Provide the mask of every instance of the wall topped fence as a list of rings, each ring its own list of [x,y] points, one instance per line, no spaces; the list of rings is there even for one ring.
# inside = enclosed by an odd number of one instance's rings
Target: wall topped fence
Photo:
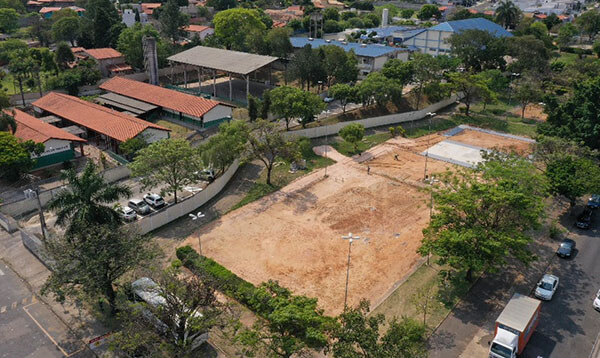
[[[293,131],[285,132],[285,136],[316,138],[332,135],[336,135],[343,127],[356,123],[362,124],[366,128],[371,128],[395,124],[420,120],[426,117],[428,113],[437,111],[450,105],[457,101],[459,97],[453,94],[451,97],[436,103],[432,104],[425,108],[417,111],[408,112],[368,118],[359,120],[340,122],[330,125],[316,127],[297,130]]]

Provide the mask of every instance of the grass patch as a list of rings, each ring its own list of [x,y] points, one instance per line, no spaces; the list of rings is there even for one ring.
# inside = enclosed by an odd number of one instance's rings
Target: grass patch
[[[170,135],[171,138],[176,139],[186,139],[188,135],[194,132],[196,132],[195,131],[174,123],[164,120],[157,120],[156,124],[167,128],[171,130]]]
[[[553,62],[555,61],[564,63],[567,65],[573,64],[578,60],[579,56],[575,53],[561,52],[559,57],[554,60]]]
[[[338,152],[346,156],[351,156],[355,154],[361,153],[387,140],[391,139],[391,134],[388,132],[383,132],[365,136],[363,139],[358,145],[358,151],[355,151],[353,145],[345,141],[339,137],[335,137],[335,142],[331,144]]]
[[[445,318],[459,300],[466,295],[472,284],[464,280],[464,275],[459,273],[453,276],[444,284],[440,277],[440,267],[436,265],[428,266],[423,264],[382,303],[376,309],[372,311],[372,314],[384,314],[388,320],[397,317],[407,316],[422,322],[423,320],[423,313],[418,311],[413,301],[413,297],[416,293],[425,289],[431,287],[431,299],[427,313],[426,322],[429,327],[437,327]]]

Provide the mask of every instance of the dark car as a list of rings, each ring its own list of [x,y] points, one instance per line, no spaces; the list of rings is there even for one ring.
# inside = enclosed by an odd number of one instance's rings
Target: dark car
[[[574,240],[570,239],[564,239],[561,243],[557,251],[557,255],[560,257],[566,258],[567,257],[571,257],[576,245]]]
[[[581,229],[589,229],[592,219],[594,212],[591,208],[587,207],[586,207],[583,212],[579,215],[577,219],[576,226]]]

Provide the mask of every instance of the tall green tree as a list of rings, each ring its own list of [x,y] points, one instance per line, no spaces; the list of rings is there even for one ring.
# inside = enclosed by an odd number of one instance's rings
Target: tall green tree
[[[256,34],[255,29],[260,33],[265,31],[266,27],[262,21],[258,12],[253,9],[233,8],[231,9],[222,11],[216,14],[213,20],[215,30],[215,34],[225,46],[228,49],[242,51],[246,49],[246,34]]]
[[[346,142],[350,143],[353,147],[355,152],[358,151],[358,145],[363,138],[365,133],[365,129],[363,125],[359,123],[352,123],[342,128],[339,132],[340,137],[342,137]]]
[[[17,123],[14,118],[14,110],[9,110],[8,108],[10,104],[8,96],[6,95],[4,91],[0,91],[0,131],[10,131],[13,135],[16,131]]]
[[[11,133],[3,131],[0,131],[0,178],[4,178],[10,181],[15,181],[21,178],[21,176],[29,171],[36,164],[36,159],[32,158],[32,154],[37,155],[41,154],[44,150],[44,145],[41,143],[35,143],[32,141],[22,141],[17,138]],[[6,118],[5,121],[10,121],[10,118]]]
[[[580,16],[579,15],[575,21],[576,26],[579,28],[580,32],[587,34],[591,42],[600,31],[600,12],[595,9],[584,12]]]
[[[478,271],[492,272],[503,266],[510,256],[526,264],[535,259],[528,246],[532,242],[531,229],[539,228],[544,212],[544,199],[548,192],[548,185],[545,178],[528,159],[512,155],[497,154],[487,156],[486,160],[473,169],[461,168],[436,177],[441,183],[431,188],[433,199],[436,204],[430,223],[423,231],[424,237],[419,251],[423,256],[432,253],[438,257],[438,263],[465,272],[467,280],[471,281],[473,272]]]
[[[109,225],[87,225],[63,237],[53,238],[46,241],[44,247],[47,254],[54,263],[53,268],[42,289],[42,294],[53,293],[58,302],[64,302],[66,297],[78,297],[82,293],[91,298],[102,297],[107,300],[113,316],[117,309],[116,304],[117,298],[115,290],[115,284],[118,279],[131,270],[156,256],[157,249],[150,244],[150,237],[141,235],[131,229]]]
[[[347,52],[343,49],[335,45],[321,46],[318,51],[322,51],[323,64],[327,77],[327,86],[329,87],[333,83],[347,83],[356,81],[358,74],[357,60],[353,50]]]
[[[350,308],[336,318],[337,323],[330,332],[332,339],[331,350],[334,358],[367,358],[371,357],[386,358],[427,358],[426,339],[425,341],[426,327],[409,318],[403,318],[399,321],[395,319],[386,322],[384,314],[369,315],[369,302],[364,300],[356,307]],[[387,322],[387,328],[384,333],[382,331]]]
[[[509,69],[510,71],[518,73],[531,72],[546,73],[549,69],[549,63],[551,55],[550,51],[545,46],[543,41],[538,39],[531,35],[526,35],[524,36],[516,36],[507,40],[507,53],[517,60],[510,64]]]
[[[186,186],[193,183],[196,179],[195,173],[200,169],[200,158],[196,151],[191,147],[190,142],[184,139],[167,139],[152,143],[147,147],[139,151],[133,162],[129,165],[133,175],[143,177],[141,181],[144,189],[151,188],[155,188],[165,183],[165,187],[161,189],[161,193],[172,193],[176,204],[178,201],[177,193],[181,191]]]
[[[14,9],[10,8],[0,8],[0,32],[11,33],[18,29],[18,22],[20,17],[18,12]]]
[[[215,135],[211,136],[207,142],[199,147],[198,149],[201,154],[201,160],[205,167],[214,169],[219,173],[224,172],[227,167],[240,157],[247,142],[248,128],[244,121],[232,121],[228,123],[224,123],[219,126],[219,132]]]
[[[546,168],[545,173],[549,181],[552,193],[566,197],[569,201],[572,208],[575,204],[577,199],[586,194],[598,192],[600,189],[600,167],[597,161],[587,158],[583,158],[566,155],[555,159],[549,162]]]
[[[290,40],[291,32],[289,28],[273,28],[268,31],[266,37],[266,42],[270,51],[270,55],[284,59],[286,60],[293,51],[293,47]]]
[[[129,64],[138,69],[144,68],[143,37],[148,36],[156,38],[157,56],[159,67],[163,67],[166,63],[166,59],[170,53],[167,45],[156,29],[151,24],[143,25],[140,23],[133,24],[133,26],[123,30],[119,36],[117,43],[117,50],[123,54],[128,64]]]
[[[75,58],[71,49],[69,45],[66,42],[62,41],[57,43],[55,53],[55,59],[57,64],[59,68],[64,70],[68,67],[68,63],[73,62]]]
[[[52,32],[55,40],[60,41],[69,41],[73,47],[75,45],[75,41],[80,35],[80,19],[76,16],[74,17],[65,17],[55,22],[52,26]]]
[[[432,18],[440,19],[441,17],[441,13],[437,5],[431,4],[426,4],[421,7],[421,8],[417,13],[417,18],[422,21],[429,20]]]
[[[556,40],[559,46],[559,52],[563,48],[568,46],[574,38],[578,33],[577,27],[571,23],[564,23],[559,29],[558,36]]]
[[[540,88],[541,84],[532,77],[526,76],[517,82],[515,90],[515,98],[519,101],[521,108],[521,117],[523,120],[526,108],[530,104],[540,100],[542,97],[543,93]]]
[[[521,15],[520,9],[510,0],[502,0],[498,5],[495,11],[496,22],[500,23],[506,29],[511,28],[515,28],[518,22]]]
[[[454,55],[461,59],[464,66],[468,69],[476,71],[480,71],[486,69],[502,68],[506,65],[503,57],[505,54],[505,39],[495,37],[492,33],[484,30],[470,29],[452,35],[448,40]]]
[[[413,81],[416,86],[414,90],[416,93],[416,102],[415,106],[417,110],[419,109],[425,87],[430,83],[434,81],[438,81],[440,77],[439,74],[441,70],[440,63],[437,58],[430,55],[417,52],[418,53],[413,54],[413,58],[411,62],[413,70]]]
[[[59,191],[48,203],[49,210],[54,211],[57,217],[56,224],[67,228],[67,236],[75,234],[83,228],[100,225],[111,225],[115,226],[121,223],[121,218],[111,205],[120,198],[128,198],[131,194],[131,190],[124,185],[106,182],[102,175],[97,170],[97,166],[90,160],[80,175],[73,169],[63,171],[60,177],[68,183],[68,190]]]
[[[461,102],[465,105],[466,109],[465,114],[469,117],[471,105],[477,100],[482,98],[482,96],[487,96],[490,90],[485,80],[481,76],[467,72],[461,73],[452,73],[448,75],[450,84],[453,92],[462,94]]]
[[[28,50],[23,49],[21,50],[17,50],[10,54],[10,59],[8,65],[9,70],[17,80],[19,87],[19,91],[21,95],[22,105],[25,105],[24,90],[23,85],[26,80],[30,78],[32,73],[34,69],[34,62],[30,55]]]
[[[308,44],[302,48],[302,49],[295,53],[291,60],[290,66],[287,74],[289,78],[293,80],[296,79],[300,81],[301,89],[304,89],[306,84],[309,91],[312,85],[316,84],[320,81],[327,81],[327,75],[320,52],[314,49]]]
[[[78,45],[90,48],[97,48],[108,47],[113,42],[111,30],[112,26],[120,22],[120,17],[116,9],[110,0],[89,0],[86,6],[86,11],[81,26],[81,34],[84,41],[78,40]]]
[[[161,31],[167,38],[171,39],[173,43],[180,39],[183,34],[183,27],[189,24],[189,18],[184,14],[180,12],[179,7],[177,0],[168,0],[163,10],[160,15]]]
[[[351,102],[356,101],[358,95],[357,92],[357,88],[348,84],[336,84],[329,88],[329,96],[333,97],[335,100],[339,100],[341,105],[342,105],[343,113],[345,113],[347,104]]]
[[[405,85],[413,81],[414,72],[413,63],[409,61],[408,62],[397,59],[391,59],[386,62],[382,70],[383,75],[388,78],[397,80],[404,85]]]

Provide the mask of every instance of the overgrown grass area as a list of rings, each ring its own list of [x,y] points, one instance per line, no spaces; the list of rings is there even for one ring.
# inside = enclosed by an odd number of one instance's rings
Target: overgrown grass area
[[[261,198],[284,187],[294,180],[316,169],[335,163],[333,160],[316,155],[312,151],[309,153],[303,153],[303,156],[306,161],[306,170],[299,170],[294,173],[290,173],[290,163],[285,161],[279,161],[273,169],[271,175],[271,179],[272,185],[266,184],[266,170],[263,170],[259,178],[258,178],[244,198],[229,210],[232,211]]]
[[[186,139],[188,135],[196,131],[192,130],[185,127],[165,120],[159,120],[155,123],[171,130],[170,135],[171,138],[176,139]]]
[[[418,294],[419,296],[418,302],[424,302],[424,297],[429,297],[429,301],[427,306],[426,325],[430,328],[435,328],[441,323],[460,299],[466,295],[472,284],[464,279],[464,275],[459,275],[451,276],[445,283],[440,274],[440,267],[434,264],[430,265],[423,264],[382,303],[377,308],[373,310],[371,314],[383,314],[388,319],[405,316],[410,317],[422,322],[424,318],[423,311],[417,309],[415,302]]]
[[[579,56],[578,54],[565,52],[561,52],[559,57],[554,60],[553,62],[555,61],[564,63],[568,65],[570,64],[574,64],[577,60]]]
[[[330,145],[333,147],[340,153],[346,156],[351,156],[355,154],[361,153],[375,146],[388,140],[392,137],[390,133],[386,132],[381,132],[370,135],[364,137],[362,141],[358,143],[358,149],[356,152],[353,145],[345,141],[339,137],[335,137],[335,141]]]
[[[2,79],[0,82],[0,90],[4,90],[8,96],[13,95],[17,93],[19,93],[18,85],[14,80],[13,82],[13,78],[11,74],[7,73]],[[24,91],[26,92],[30,92],[31,90],[27,88],[24,83]]]

